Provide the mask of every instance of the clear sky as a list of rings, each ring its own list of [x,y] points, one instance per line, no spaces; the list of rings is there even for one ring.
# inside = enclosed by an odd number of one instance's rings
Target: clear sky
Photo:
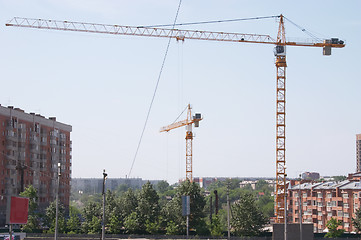
[[[14,16],[23,17],[138,26],[173,23],[179,0],[64,0],[60,1],[42,0],[0,0],[0,74],[1,84],[0,105],[7,106],[11,105],[49,117],[56,116],[58,121],[72,125],[73,157],[72,177],[101,177],[104,168],[111,177],[125,177],[129,172],[146,116],[168,40],[144,37],[130,37],[5,27],[5,23]],[[158,132],[160,127],[172,123],[188,103],[192,103],[194,111],[203,113],[204,119],[195,131],[193,155],[194,176],[245,177],[275,177],[275,113],[276,73],[274,63],[273,46],[267,45],[188,40],[183,43],[171,42],[168,56],[148,124],[131,176],[146,179],[164,179],[173,183],[185,176],[185,129],[176,129],[167,134]],[[291,178],[304,171],[315,171],[323,175],[346,175],[356,170],[355,134],[361,133],[361,1],[356,0],[344,1],[306,1],[183,0],[179,14],[178,23],[276,15],[283,14],[294,22],[320,37],[337,37],[346,40],[345,49],[333,49],[332,56],[322,56],[322,49],[301,47],[287,47],[287,148],[286,152],[287,172]],[[189,29],[265,34],[276,37],[278,23],[273,19],[183,27]],[[290,23],[286,22],[286,37],[309,38],[305,34]]]

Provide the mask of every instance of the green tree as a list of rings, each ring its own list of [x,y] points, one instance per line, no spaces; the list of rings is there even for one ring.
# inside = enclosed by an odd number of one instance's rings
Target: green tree
[[[124,225],[126,232],[131,234],[134,233],[138,233],[139,231],[139,226],[137,214],[136,212],[132,212],[131,214],[126,217],[124,221]]]
[[[163,220],[164,218],[163,226],[166,230],[166,234],[168,235],[172,235],[181,234],[185,233],[185,221],[183,216],[182,218],[182,207],[179,198],[176,197],[171,200],[167,202],[165,206],[163,207],[161,213],[162,211]]]
[[[169,190],[170,187],[168,182],[163,180],[161,182],[160,180],[157,184],[155,189],[161,194],[162,194],[168,190]]]
[[[96,226],[96,220],[92,218],[94,218],[94,217],[98,219],[101,225],[101,221],[100,220],[102,215],[101,211],[101,207],[99,203],[91,202],[90,202],[83,208],[82,212],[82,216],[84,220],[84,221],[82,224],[82,231],[87,234],[88,233],[94,232],[94,226]]]
[[[33,232],[40,228],[40,215],[37,211],[38,205],[38,197],[37,190],[31,185],[27,186],[24,191],[19,194],[20,196],[29,198],[29,203],[28,220],[27,224],[23,225],[22,227],[22,231],[29,233]]]
[[[361,231],[361,210],[359,207],[355,213],[355,218],[352,218],[352,223],[358,233],[359,232]]]
[[[153,188],[152,184],[149,181],[145,184],[144,184],[138,196],[138,205],[136,208],[138,226],[140,231],[146,231],[146,222],[148,222],[155,223],[158,218],[160,214],[159,199],[159,197],[157,193]]]
[[[125,218],[131,214],[136,209],[138,205],[138,201],[136,196],[134,192],[130,187],[120,198],[121,212],[123,218]]]
[[[205,199],[198,184],[194,182],[189,182],[191,181],[187,180],[183,182],[182,182],[178,188],[177,197],[180,208],[181,210],[181,196],[190,196],[190,210],[189,223],[192,228],[199,226],[202,220],[205,216],[204,208],[206,203]]]
[[[257,205],[253,196],[249,193],[241,194],[239,201],[232,205],[232,209],[233,217],[231,221],[231,225],[233,228],[236,235],[241,236],[254,236],[259,235],[267,222],[266,218],[263,215],[261,211]]]
[[[45,214],[45,226],[46,224],[49,228],[49,233],[54,233],[55,229],[56,221],[56,201],[54,201],[50,203],[50,204],[47,208]],[[65,210],[64,206],[60,203],[58,205],[58,232],[61,233],[66,233],[66,228],[65,215],[64,217]]]
[[[343,229],[338,229],[339,226],[342,226],[342,221],[335,218],[331,218],[327,223],[326,226],[328,229],[328,231],[326,235],[325,234],[325,238],[335,238],[339,237],[343,234],[345,230]]]
[[[66,221],[67,230],[69,234],[76,234],[80,233],[81,228],[80,225],[80,211],[73,206],[70,206],[69,211],[69,218],[67,222]]]
[[[338,176],[334,176],[332,177],[334,181],[343,181],[347,179],[347,177],[342,175]]]
[[[100,233],[102,228],[101,223],[101,218],[97,217],[98,216],[93,216],[91,221],[89,223],[89,227],[88,234],[95,234]]]
[[[223,236],[223,233],[224,227],[221,222],[221,220],[217,214],[212,220],[212,222],[210,228],[210,232],[212,236],[219,237]]]

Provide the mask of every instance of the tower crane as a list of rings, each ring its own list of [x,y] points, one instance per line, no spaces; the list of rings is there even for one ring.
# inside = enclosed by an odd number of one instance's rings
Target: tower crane
[[[95,33],[118,35],[143,36],[149,37],[172,38],[183,41],[189,39],[228,42],[251,43],[275,45],[274,51],[276,60],[275,63],[277,80],[276,89],[276,177],[275,200],[275,214],[277,223],[283,223],[285,220],[285,196],[287,191],[286,186],[286,159],[285,155],[286,145],[286,74],[286,46],[317,47],[323,48],[323,55],[331,55],[331,48],[341,48],[345,47],[345,43],[337,38],[325,39],[314,38],[296,41],[287,41],[285,35],[284,16],[279,14],[279,24],[277,37],[273,38],[269,35],[219,32],[191,30],[186,30],[151,27],[140,27],[79,22],[22,18],[16,17],[9,21],[6,26],[42,29]]]
[[[192,160],[193,155],[192,144],[194,135],[193,134],[192,127],[193,123],[195,127],[199,127],[199,122],[204,118],[202,118],[200,113],[196,113],[193,117],[192,114],[192,108],[190,104],[188,104],[187,109],[187,118],[184,120],[176,122],[167,126],[162,127],[159,132],[168,132],[171,130],[181,127],[186,126],[186,175],[186,179],[187,179],[192,182],[193,180],[193,162],[192,164],[193,158]]]

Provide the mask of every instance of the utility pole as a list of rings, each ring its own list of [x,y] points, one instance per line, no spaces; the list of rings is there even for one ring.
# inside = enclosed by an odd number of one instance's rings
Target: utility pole
[[[304,239],[303,238],[302,233],[302,208],[301,193],[301,174],[299,174],[300,179],[299,186],[299,213],[300,229],[300,240]]]
[[[212,196],[210,196],[210,222],[212,225],[212,217],[213,211],[212,207],[213,201],[212,200]]]
[[[61,164],[59,161],[58,166],[58,172],[57,183],[57,187],[56,204],[56,214],[55,231],[54,240],[57,240],[58,238],[58,217],[59,211],[58,207],[59,197],[60,178],[61,174]]]
[[[230,182],[227,182],[227,222],[228,238],[226,239],[230,240],[230,207],[229,192]]]
[[[105,183],[107,178],[107,174],[104,168],[103,173],[103,186],[102,190],[103,202],[103,208],[102,225],[102,238],[100,239],[104,240],[105,238]]]

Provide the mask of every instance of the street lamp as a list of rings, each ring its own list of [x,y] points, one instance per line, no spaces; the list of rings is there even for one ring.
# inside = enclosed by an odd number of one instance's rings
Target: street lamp
[[[103,186],[102,190],[103,202],[103,208],[102,225],[102,238],[100,239],[104,240],[105,238],[105,183],[107,178],[107,174],[104,168],[103,173]]]
[[[58,208],[59,196],[60,178],[61,174],[61,164],[59,161],[58,166],[58,171],[57,182],[57,186],[56,203],[56,214],[55,231],[54,240],[57,240],[58,238],[58,216],[59,212]]]

